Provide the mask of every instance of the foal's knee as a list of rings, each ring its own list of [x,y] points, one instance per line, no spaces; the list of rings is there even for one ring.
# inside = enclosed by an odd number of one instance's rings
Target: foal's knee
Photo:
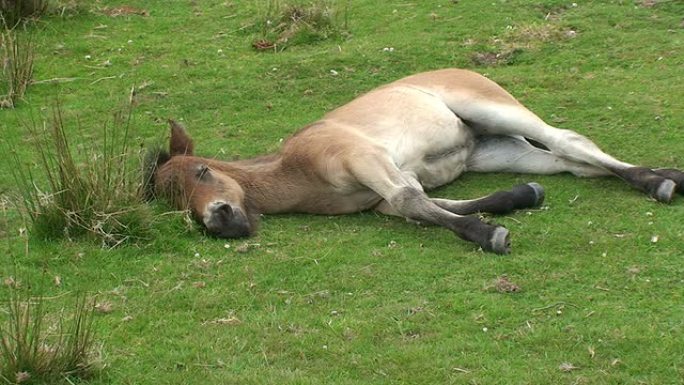
[[[391,207],[398,212],[401,216],[418,221],[428,221],[434,223],[434,219],[430,215],[430,204],[429,199],[423,191],[413,187],[402,187],[390,197],[387,200]]]
[[[574,131],[566,129],[560,129],[561,134],[553,145],[551,149],[554,154],[570,159],[582,162],[586,160],[578,157],[579,156],[584,156],[583,151],[600,151],[597,145],[584,136]]]

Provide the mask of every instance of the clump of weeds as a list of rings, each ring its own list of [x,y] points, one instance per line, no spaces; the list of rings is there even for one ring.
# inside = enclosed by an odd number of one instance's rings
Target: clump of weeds
[[[258,34],[251,45],[257,50],[278,52],[292,46],[312,44],[325,40],[344,37],[348,34],[349,23],[348,16],[348,2],[337,2],[318,0],[307,3],[282,3],[276,0],[268,0],[263,13],[254,24]]]
[[[108,247],[147,239],[151,228],[152,217],[151,210],[144,202],[142,189],[143,181],[142,163],[139,154],[129,148],[130,111],[115,112],[113,122],[103,124],[99,141],[101,145],[76,149],[71,147],[68,132],[79,132],[78,127],[66,127],[60,107],[54,107],[51,118],[39,126],[34,123],[27,126],[28,136],[36,153],[38,173],[30,166],[24,164],[15,151],[9,151],[13,164],[13,174],[20,193],[23,210],[32,224],[33,235],[41,239],[69,238],[85,235],[93,237]]]

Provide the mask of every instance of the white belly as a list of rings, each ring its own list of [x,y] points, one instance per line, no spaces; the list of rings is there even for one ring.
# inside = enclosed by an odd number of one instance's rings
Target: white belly
[[[447,131],[443,132],[439,136],[419,138],[414,138],[418,145],[419,149],[407,143],[406,147],[400,149],[395,154],[395,162],[402,171],[414,174],[423,187],[430,189],[449,183],[465,171],[467,161],[474,147],[474,142],[468,127],[463,128],[454,126]]]

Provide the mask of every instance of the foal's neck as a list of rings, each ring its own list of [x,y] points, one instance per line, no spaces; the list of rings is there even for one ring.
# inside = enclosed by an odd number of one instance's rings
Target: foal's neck
[[[306,183],[302,180],[298,180],[298,172],[283,166],[283,157],[279,154],[272,154],[249,159],[226,162],[219,162],[210,166],[226,174],[237,181],[245,191],[245,197],[248,203],[260,213],[277,213],[291,210],[298,202],[294,200],[302,195],[296,192],[305,187]]]

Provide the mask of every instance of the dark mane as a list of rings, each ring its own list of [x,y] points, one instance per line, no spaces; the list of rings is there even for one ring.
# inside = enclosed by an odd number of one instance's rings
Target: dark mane
[[[155,197],[155,175],[159,167],[171,159],[171,155],[160,145],[156,145],[147,150],[143,165],[143,181],[142,190],[144,199],[151,202]]]

